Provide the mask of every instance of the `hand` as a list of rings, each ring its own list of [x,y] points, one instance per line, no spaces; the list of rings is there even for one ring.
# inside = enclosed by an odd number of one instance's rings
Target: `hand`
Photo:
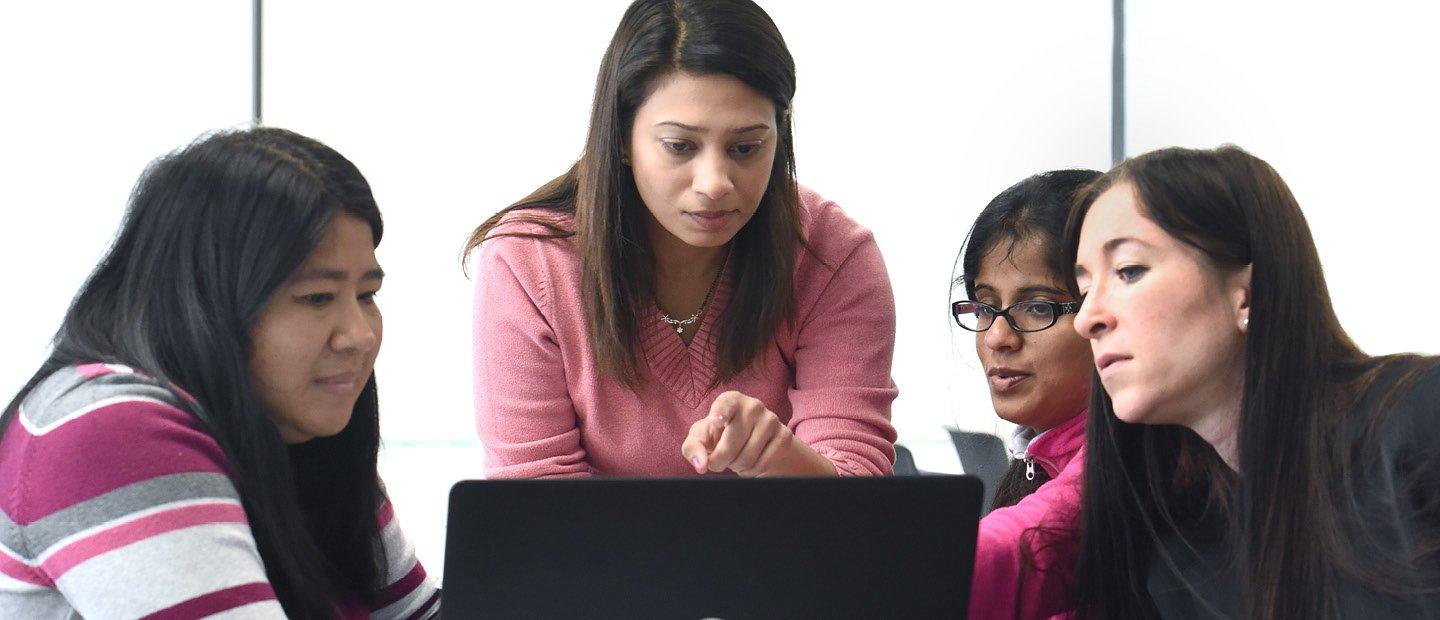
[[[837,475],[833,464],[796,438],[788,427],[759,400],[734,390],[719,395],[712,405],[709,415],[693,424],[680,450],[698,473],[730,470],[744,477],[756,477],[776,475]]]

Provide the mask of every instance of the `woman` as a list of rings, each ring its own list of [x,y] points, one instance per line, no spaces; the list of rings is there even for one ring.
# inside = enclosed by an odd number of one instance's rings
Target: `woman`
[[[980,523],[969,617],[978,618],[1044,618],[1067,610],[1074,573],[1084,436],[1084,412],[1090,396],[1091,356],[1088,343],[1073,331],[1073,314],[1078,306],[1064,282],[1063,232],[1072,201],[1082,187],[1100,176],[1095,170],[1062,170],[1033,175],[999,194],[982,211],[971,230],[961,257],[963,290],[968,298],[952,303],[952,312],[959,327],[976,332],[975,347],[986,374],[997,416],[1018,426],[1008,445],[1013,461],[997,487],[990,512]]]
[[[346,158],[314,140],[277,128],[215,134],[154,163],[140,180],[116,241],[70,305],[49,357],[0,418],[0,545],[0,617],[195,617],[232,611],[251,617],[431,617],[438,613],[438,593],[398,528],[376,472],[379,432],[373,364],[381,342],[381,315],[374,299],[384,276],[373,254],[383,226],[366,180]]]
[[[1071,220],[1067,241],[1083,303],[1074,328],[1091,341],[1099,382],[1090,407],[1079,585],[1085,610],[1097,617],[1412,618],[1440,616],[1440,463],[1434,448],[1440,423],[1440,376],[1435,359],[1410,355],[1368,357],[1346,336],[1331,306],[1316,249],[1298,204],[1280,176],[1265,162],[1232,145],[1213,150],[1164,149],[1129,160],[1098,181]],[[1404,309],[1390,319],[1414,317],[1404,303],[1376,307]]]
[[[889,376],[894,338],[894,305],[885,269],[873,237],[834,204],[795,184],[789,113],[795,84],[794,63],[772,20],[751,1],[636,0],[627,10],[602,62],[585,150],[572,169],[479,226],[465,251],[479,250],[474,339],[477,425],[490,478],[594,475],[680,475],[726,471],[741,475],[888,475],[894,459],[890,404],[897,392]]]

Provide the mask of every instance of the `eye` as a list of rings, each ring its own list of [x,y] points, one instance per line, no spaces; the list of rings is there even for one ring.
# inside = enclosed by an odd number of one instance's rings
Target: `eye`
[[[750,142],[740,143],[732,146],[730,150],[736,156],[740,158],[746,158],[760,151],[764,141],[754,141]]]
[[[371,291],[362,293],[356,297],[363,303],[367,303],[374,304],[379,291],[376,291]]]
[[[326,304],[333,300],[333,294],[327,293],[315,293],[297,297],[297,301],[303,304],[318,307]]]
[[[1115,273],[1120,280],[1127,283],[1133,283],[1142,277],[1148,271],[1148,267],[1134,265],[1123,266],[1116,269]]]
[[[691,142],[682,140],[661,140],[662,147],[673,155],[686,155],[697,150],[696,146]]]

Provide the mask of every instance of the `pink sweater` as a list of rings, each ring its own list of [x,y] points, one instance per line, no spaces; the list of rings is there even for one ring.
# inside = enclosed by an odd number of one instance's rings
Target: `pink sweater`
[[[826,264],[799,248],[794,273],[796,312],[774,335],[773,344],[745,373],[708,390],[716,371],[712,329],[715,315],[726,310],[730,292],[729,274],[723,277],[689,347],[653,308],[641,319],[640,386],[635,390],[597,371],[586,335],[580,290],[579,259],[573,239],[494,238],[481,245],[477,265],[473,342],[477,431],[485,449],[488,478],[603,475],[666,476],[696,475],[679,450],[691,424],[707,415],[716,396],[731,389],[762,400],[800,439],[833,463],[841,475],[886,475],[892,472],[894,435],[889,409],[898,392],[890,376],[895,332],[894,302],[887,273],[873,236],[835,205],[802,187],[802,232]],[[573,230],[573,220],[560,216],[559,224]],[[523,230],[517,222],[504,230]]]
[[[990,619],[1067,617],[1078,555],[1079,515],[1084,453],[1086,414],[1082,412],[1066,422],[1039,435],[1028,445],[1027,454],[1053,478],[1017,504],[990,512],[980,521],[969,617]]]

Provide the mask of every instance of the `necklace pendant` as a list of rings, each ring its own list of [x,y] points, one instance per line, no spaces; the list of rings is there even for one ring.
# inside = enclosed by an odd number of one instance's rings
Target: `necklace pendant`
[[[683,330],[683,326],[676,325],[675,330],[678,334],[683,334],[684,328]]]

